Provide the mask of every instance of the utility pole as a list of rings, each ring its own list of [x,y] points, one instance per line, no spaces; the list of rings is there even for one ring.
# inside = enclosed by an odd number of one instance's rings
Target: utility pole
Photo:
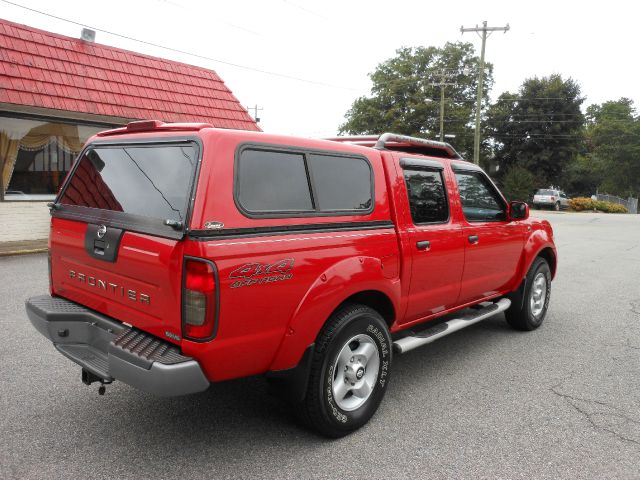
[[[474,163],[479,165],[480,143],[480,132],[481,106],[483,91],[485,48],[487,38],[493,31],[503,31],[505,34],[510,28],[508,23],[505,27],[487,27],[487,21],[484,21],[482,27],[469,28],[465,28],[462,25],[460,30],[463,35],[466,32],[476,32],[482,39],[481,55],[478,76],[477,100],[475,126],[474,149]]]
[[[246,106],[248,112],[250,112],[252,109],[254,113],[253,115],[254,119],[258,124],[260,122],[260,118],[258,116],[258,112],[264,109],[261,107],[259,108],[257,104],[253,107]]]
[[[445,70],[440,71],[440,82],[430,84],[433,86],[439,86],[441,94],[440,107],[440,126],[439,139],[442,143],[444,140],[444,111],[445,97],[444,93],[445,91],[444,86],[454,86],[458,84],[454,83],[446,83],[444,79],[448,76]]]

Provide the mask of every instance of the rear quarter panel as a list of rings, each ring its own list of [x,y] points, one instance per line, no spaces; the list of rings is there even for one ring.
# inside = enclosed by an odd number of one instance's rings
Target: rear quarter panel
[[[296,365],[305,348],[314,341],[319,330],[334,309],[351,294],[368,289],[382,290],[390,297],[396,296],[397,266],[395,231],[391,228],[373,232],[368,230],[318,233],[200,242],[190,242],[185,249],[186,254],[213,259],[219,269],[220,309],[218,335],[213,341],[201,344],[183,340],[184,354],[197,356],[210,379],[219,380],[261,373],[271,369],[283,369]],[[286,265],[266,273],[251,273],[268,271],[270,265]]]

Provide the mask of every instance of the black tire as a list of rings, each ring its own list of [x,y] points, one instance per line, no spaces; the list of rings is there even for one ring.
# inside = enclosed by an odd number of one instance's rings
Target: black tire
[[[350,304],[341,308],[331,316],[319,334],[316,340],[307,391],[303,401],[295,405],[295,410],[301,421],[309,427],[328,437],[337,438],[347,435],[367,423],[377,410],[384,396],[389,382],[392,353],[392,343],[386,323],[379,313],[367,306],[356,304]],[[334,381],[342,378],[347,385],[347,374],[336,368],[339,364],[338,354],[348,352],[347,357],[352,354],[344,348],[357,350],[361,344],[357,341],[349,341],[356,337],[362,339],[362,344],[376,345],[377,350],[378,364],[374,381],[370,372],[368,383],[373,386],[363,404],[352,410],[345,410],[338,405],[339,399],[334,397]],[[362,375],[355,382],[367,381],[365,369],[358,369],[357,374],[362,370]],[[351,400],[356,402],[360,401],[359,397],[353,394]],[[357,355],[351,357],[352,362]]]
[[[525,280],[524,291],[512,296],[512,303],[505,313],[506,319],[510,326],[517,330],[528,331],[534,330],[541,326],[546,315],[550,299],[551,287],[551,273],[549,265],[545,259],[541,257],[537,257],[531,266]],[[535,292],[535,282],[539,275],[543,276],[545,281],[544,290],[544,298],[538,304],[543,308],[535,315],[535,309],[532,309],[531,299]]]
[[[560,202],[556,202],[554,206],[554,210],[556,211],[560,211],[561,210],[561,206]]]

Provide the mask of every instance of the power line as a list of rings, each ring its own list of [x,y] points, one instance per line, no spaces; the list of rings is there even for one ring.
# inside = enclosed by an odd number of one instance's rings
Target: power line
[[[226,25],[231,27],[245,32],[257,36],[262,36],[260,33],[224,20],[216,16],[212,21]],[[168,4],[174,6],[183,10],[187,10],[185,6],[179,3],[175,2],[171,0],[153,0],[160,3]]]
[[[360,89],[352,87],[337,85],[275,72],[226,61],[150,42],[96,27],[83,23],[19,4],[8,0],[0,0],[2,2],[25,10],[68,23],[88,28],[110,35],[157,48],[198,58],[246,70],[295,81],[336,89],[352,91],[359,91]],[[496,99],[493,104],[505,101],[536,100],[571,100],[571,97],[511,97],[513,98]],[[374,82],[374,86],[406,83],[411,82],[418,84],[419,79],[395,79],[387,82]],[[462,99],[455,99],[449,98],[444,101],[451,103],[471,103],[476,100]],[[285,3],[301,8],[301,7],[285,0]],[[612,114],[604,114],[603,118],[613,117]],[[555,115],[574,115],[578,116],[581,114],[552,114]],[[440,99],[428,99],[436,102]],[[627,118],[623,113],[620,118]],[[168,2],[177,6],[179,5],[172,2]],[[236,27],[236,25],[230,24],[228,25]],[[448,71],[456,71],[452,69]]]
[[[544,124],[569,123],[573,123],[578,125],[582,125],[582,122],[575,120],[504,120],[499,123],[516,124],[533,124],[537,123]],[[449,123],[453,122],[466,121],[464,118],[447,117],[449,118],[444,119],[444,122]]]
[[[539,113],[527,114],[520,114],[516,113],[507,115],[510,117],[515,117],[520,118],[522,117],[527,118],[538,117],[546,115],[560,117],[586,117],[589,115],[582,113],[566,113],[544,112]],[[607,118],[633,118],[625,114],[605,114],[600,117]]]
[[[7,0],[0,0],[4,3],[68,23],[87,28],[103,33],[153,47],[202,59],[222,64],[233,67],[282,78],[336,89],[358,91],[359,89],[331,84],[314,80],[297,77],[290,75],[252,67],[222,60],[162,45],[113,32],[76,21],[65,18],[46,12],[29,7]]]
[[[322,19],[326,21],[330,19],[329,18],[314,11],[310,9],[304,7],[293,2],[286,0],[281,0],[287,5],[292,6],[311,15]]]
[[[573,97],[524,97],[515,99],[516,102],[524,100],[573,100]],[[459,103],[474,103],[477,101],[474,99],[460,99],[449,97],[444,100],[448,102]],[[496,99],[495,102],[488,102],[494,105],[506,101],[501,99]],[[428,101],[439,101],[439,98],[433,98],[429,97],[425,99]],[[5,0],[0,0],[1,1]]]

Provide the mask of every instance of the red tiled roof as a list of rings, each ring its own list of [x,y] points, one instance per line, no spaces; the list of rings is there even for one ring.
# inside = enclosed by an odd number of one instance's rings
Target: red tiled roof
[[[259,130],[258,126],[215,72],[207,69],[59,35],[0,19],[0,102],[129,119],[155,119],[167,122],[205,122],[221,128]]]

